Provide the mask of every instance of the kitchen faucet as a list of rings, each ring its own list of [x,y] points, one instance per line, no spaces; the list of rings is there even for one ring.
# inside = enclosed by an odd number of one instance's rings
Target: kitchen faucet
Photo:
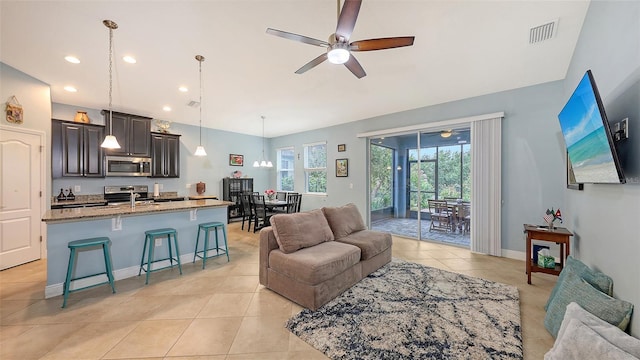
[[[138,193],[136,193],[132,190],[130,190],[130,204],[132,209],[136,208],[135,207],[136,198],[140,197],[140,194]]]

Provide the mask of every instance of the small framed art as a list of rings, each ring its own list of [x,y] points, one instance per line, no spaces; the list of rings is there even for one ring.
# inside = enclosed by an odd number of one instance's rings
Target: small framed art
[[[229,154],[229,165],[232,166],[243,166],[243,159],[244,159],[243,155],[235,154]]]
[[[346,144],[339,144],[338,147],[338,152],[345,152],[346,150]]]
[[[336,177],[348,177],[348,159],[336,159]]]

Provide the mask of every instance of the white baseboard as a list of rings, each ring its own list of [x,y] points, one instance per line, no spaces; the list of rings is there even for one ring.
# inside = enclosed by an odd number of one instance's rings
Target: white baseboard
[[[96,276],[72,281],[71,290],[99,284],[108,280],[106,275],[98,275]],[[113,274],[115,281],[137,276],[139,271],[139,266],[137,265],[126,268],[115,270]],[[58,284],[47,285],[45,288],[45,299],[61,295],[63,295],[64,283],[56,283]],[[188,254],[184,254],[179,257],[182,264],[193,261],[193,253]],[[168,259],[163,261],[152,264],[152,268],[160,268],[171,265]]]
[[[501,252],[501,256],[504,257],[517,260],[525,261],[526,257],[526,252],[522,251],[517,251],[506,249],[502,249]]]

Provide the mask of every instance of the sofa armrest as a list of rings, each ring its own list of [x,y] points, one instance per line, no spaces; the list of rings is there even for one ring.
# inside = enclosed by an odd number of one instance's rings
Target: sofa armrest
[[[269,255],[272,250],[279,249],[279,246],[276,240],[274,232],[272,227],[268,226],[260,230],[259,257],[259,281],[261,285],[267,286],[267,272],[269,265]]]

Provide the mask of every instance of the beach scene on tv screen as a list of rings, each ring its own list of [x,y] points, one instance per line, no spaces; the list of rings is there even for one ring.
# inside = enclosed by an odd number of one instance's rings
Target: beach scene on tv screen
[[[567,147],[569,158],[572,164],[577,183],[618,183],[619,179],[603,122],[589,78],[586,74],[559,115],[560,123]]]

